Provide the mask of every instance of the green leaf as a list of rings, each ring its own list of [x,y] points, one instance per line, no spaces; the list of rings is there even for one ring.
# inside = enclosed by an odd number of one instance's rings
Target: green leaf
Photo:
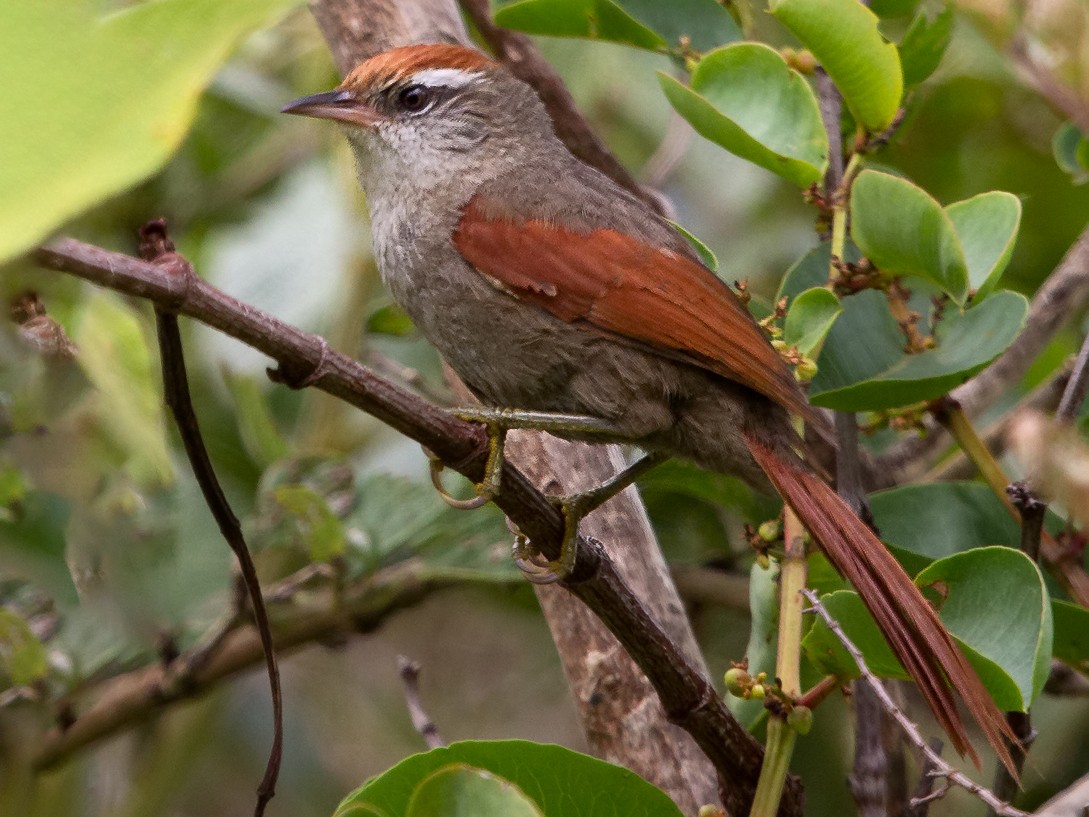
[[[533,34],[566,37],[580,37],[607,40],[652,50],[679,50],[682,38],[686,38],[691,48],[701,52],[742,39],[742,33],[728,11],[714,0],[675,0],[667,5],[654,0],[520,0],[499,7],[495,13],[495,21],[500,25]]]
[[[458,763],[488,771],[512,783],[528,796],[544,815],[570,817],[681,817],[681,813],[666,795],[631,771],[559,746],[515,740],[497,741],[464,741],[410,757],[367,783],[343,801],[334,817],[346,817],[365,804],[377,813],[404,815],[417,785],[435,771]]]
[[[702,261],[707,267],[713,271],[718,270],[718,260],[715,254],[706,244],[680,224],[673,221],[669,221],[670,225],[674,227],[692,246],[696,251]]]
[[[277,428],[268,406],[266,396],[256,378],[224,370],[224,379],[233,400],[239,431],[247,451],[262,467],[289,456],[290,447]]]
[[[888,127],[897,115],[903,90],[903,80],[898,52],[895,46],[885,41],[878,29],[878,18],[869,8],[855,0],[771,0],[770,10],[815,56],[834,81],[854,117],[870,131],[881,131]]]
[[[78,596],[66,560],[67,538],[65,532],[70,517],[70,503],[61,496],[32,490],[13,511],[10,519],[0,520],[0,574],[25,578],[46,592],[65,609],[78,604]]]
[[[1020,224],[1022,208],[1020,200],[1011,193],[992,191],[945,207],[960,242],[967,268],[970,287],[977,290],[974,300],[982,299],[993,290],[1006,267],[1012,255]]]
[[[901,486],[872,494],[870,498],[872,512],[883,541],[903,552],[897,556],[913,576],[934,560],[977,547],[1000,545],[1017,548],[1020,541],[1019,528],[990,488],[980,482],[932,482]]]
[[[1054,657],[1078,668],[1083,672],[1089,671],[1089,610],[1076,604],[1056,599],[1052,601],[1052,610],[1055,631],[1053,650]]]
[[[1052,141],[1053,154],[1060,168],[1065,172],[1073,176],[1074,184],[1082,184],[1089,180],[1089,139],[1071,122],[1065,122],[1056,132]]]
[[[452,764],[433,772],[416,785],[404,817],[542,817],[542,813],[531,800],[510,782],[494,776],[490,772],[463,764]]]
[[[29,625],[24,619],[12,611],[0,608],[0,668],[5,668],[13,686],[26,685],[45,677],[48,671],[48,661],[45,647],[34,634]]]
[[[905,85],[910,87],[919,84],[929,77],[937,68],[948,46],[952,32],[954,17],[952,5],[947,5],[931,20],[925,10],[919,12],[913,20],[900,45],[900,55]]]
[[[331,508],[325,498],[305,485],[286,485],[274,489],[273,496],[278,503],[296,518],[305,538],[310,557],[313,561],[327,561],[343,553],[346,548],[346,538],[341,521]]]
[[[808,356],[821,346],[825,338],[843,309],[839,299],[829,290],[822,287],[814,287],[803,292],[791,301],[784,323],[783,338],[786,343],[797,347],[803,355]]]
[[[98,421],[110,442],[117,448],[126,473],[140,485],[166,485],[173,479],[173,472],[162,408],[161,384],[152,367],[151,352],[139,321],[131,308],[116,296],[95,290],[84,304],[79,325],[73,336],[80,350],[77,361],[97,390],[96,403]]]
[[[1042,578],[1035,564],[1021,552],[1007,547],[987,547],[937,560],[915,579],[932,596],[937,593],[940,619],[959,643],[996,703],[1005,710],[1025,711],[1043,687],[1050,661],[1053,630],[1050,601]],[[855,592],[841,591],[825,597],[823,603],[853,643],[861,649],[871,670],[880,677],[907,678]],[[858,673],[853,660],[824,623],[818,620],[803,641],[808,657],[828,672],[850,678]]]
[[[933,282],[952,297],[957,304],[964,304],[968,291],[968,278],[966,262],[951,219],[938,203],[924,191],[905,179],[868,169],[862,171],[852,185],[851,200],[852,237],[864,254],[884,272],[895,275],[917,275]]]
[[[912,13],[921,0],[872,0],[868,4],[871,10],[880,17],[894,17],[905,16]]]
[[[810,385],[810,400],[815,405],[845,411],[863,411],[897,407],[938,397],[984,368],[1010,345],[1019,333],[1028,313],[1028,302],[1021,294],[1000,291],[964,312],[946,315],[935,330],[936,348],[910,355],[903,352],[904,339],[883,294],[869,289],[843,300],[844,309],[829,333],[818,361],[819,371]]]
[[[415,333],[416,328],[408,314],[400,307],[395,304],[387,304],[375,310],[368,318],[366,324],[366,331],[370,333],[387,335],[397,337],[405,337]]]
[[[910,679],[897,660],[856,592],[847,590],[840,590],[821,597],[821,601],[827,611],[840,626],[848,638],[862,652],[869,670],[879,677],[906,680]],[[837,637],[819,617],[814,617],[813,625],[803,638],[802,645],[809,659],[826,673],[843,678],[858,677],[857,665]]]
[[[966,648],[966,654],[1001,709],[1025,712],[1041,691],[1048,675],[1052,651],[1053,623],[1049,596],[1038,566],[1021,551],[1003,547],[986,547],[958,554],[936,561],[916,577],[916,583],[938,595],[940,617],[949,630]]]
[[[175,150],[191,125],[199,96],[242,36],[273,19],[299,0],[163,0],[138,4],[97,21],[88,10],[94,4],[70,2],[53,5],[29,2],[5,2],[0,13],[0,73],[6,81],[0,101],[0,201],[0,261],[26,251],[67,220],[98,201],[127,188],[155,172]]]
[[[808,83],[773,49],[757,43],[739,43],[715,50],[700,60],[692,74],[691,89],[664,72],[659,72],[659,83],[672,105],[701,135],[732,152],[803,187],[820,180],[827,164],[828,143],[816,99]]]

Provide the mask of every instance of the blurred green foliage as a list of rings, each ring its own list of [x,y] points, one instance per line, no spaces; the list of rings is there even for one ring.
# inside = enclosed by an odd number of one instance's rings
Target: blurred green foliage
[[[45,311],[4,324],[0,340],[0,813],[102,815],[227,813],[248,808],[268,737],[267,695],[258,678],[241,681],[70,759],[58,770],[35,776],[29,765],[62,700],[79,709],[109,678],[155,663],[164,649],[188,648],[216,627],[231,606],[233,568],[162,411],[150,308],[38,269],[18,255],[54,230],[129,252],[139,223],[165,214],[181,250],[212,283],[329,341],[440,401],[449,401],[438,360],[380,288],[348,154],[333,131],[276,115],[283,102],[337,82],[311,18],[284,0],[213,3],[161,3],[73,4],[63,13],[16,1],[0,9],[0,56],[9,90],[0,101],[0,253],[5,257],[0,292],[12,305],[30,298]],[[886,0],[855,21],[882,70],[859,77],[838,31],[813,33],[808,1],[775,4],[801,8],[789,30],[757,3],[733,3],[736,19],[711,0],[690,0],[667,16],[652,2],[505,3],[505,21],[535,30],[616,41],[540,40],[584,110],[622,160],[669,197],[682,224],[714,251],[724,280],[750,279],[755,303],[768,303],[796,261],[789,296],[824,283],[829,254],[813,230],[816,212],[798,193],[796,174],[774,175],[787,127],[813,147],[812,95],[775,108],[699,90],[738,130],[712,144],[681,127],[655,77],[715,72],[695,54],[744,36],[782,51],[785,64],[805,72],[804,46],[828,61],[860,121],[883,127],[904,101],[907,114],[889,144],[865,162],[895,176],[961,241],[969,287],[1034,293],[1089,218],[1084,136],[1019,80],[1009,49],[1014,30],[1049,52],[1056,75],[1088,106],[1089,90],[1076,84],[1089,27],[1075,0],[1024,19],[1002,0],[970,0],[952,14],[941,3]],[[411,562],[462,588],[390,620],[383,631],[333,653],[317,647],[286,663],[289,722],[285,771],[273,809],[301,816],[330,814],[344,792],[418,748],[395,680],[393,653],[408,650],[424,663],[424,697],[441,729],[452,738],[526,737],[583,746],[546,631],[507,557],[509,534],[495,510],[454,513],[426,485],[426,458],[414,446],[323,394],[277,389],[264,376],[267,359],[201,327],[185,325],[192,384],[209,450],[270,585],[309,576],[273,610],[276,616],[304,615],[346,585]],[[671,462],[645,479],[644,496],[667,555],[676,562],[746,573],[754,562],[741,525],[771,519],[776,505],[729,478]],[[989,492],[959,485],[907,487],[875,498],[877,519],[915,567],[979,544],[1014,544]],[[870,347],[893,349],[883,366],[842,376],[837,388],[871,389],[892,406],[924,398],[914,385],[891,397],[874,375],[924,356],[904,356],[896,323],[873,290],[794,318],[828,375],[858,336],[835,339],[858,306]],[[1039,801],[1084,771],[1086,706],[1042,697],[1036,704],[1035,770],[1025,805]],[[813,814],[846,813],[848,799],[828,759],[842,757],[843,719],[822,707],[795,760]],[[990,308],[994,333],[957,342],[964,359],[942,370],[941,392],[1002,351],[1023,316],[1019,296],[999,292],[940,325],[945,333]],[[749,617],[703,599],[691,611],[715,674],[747,653]],[[989,191],[1008,191],[984,241],[947,206]],[[1063,660],[1085,667],[1078,612],[1058,603],[1054,649]],[[1027,381],[1045,381],[1076,343],[1072,331],[1040,359]],[[733,47],[777,60],[771,87],[809,83],[762,46]],[[767,654],[775,620],[759,607],[748,651]],[[1017,677],[1026,698],[1037,691],[1042,646]],[[904,243],[863,227],[867,252],[904,251]],[[911,280],[922,307],[948,280],[936,274],[933,287]],[[803,157],[815,179],[824,161],[819,145]],[[1042,600],[1031,632],[1042,645],[1047,609]],[[761,572],[753,585],[773,600],[774,584]],[[344,646],[345,633],[325,633],[324,646]],[[909,95],[901,100],[895,75],[901,64]],[[589,26],[603,7],[613,27]],[[129,7],[92,23],[91,11]],[[842,125],[849,144],[856,124],[848,112]],[[1009,203],[1023,207],[1018,231]]]

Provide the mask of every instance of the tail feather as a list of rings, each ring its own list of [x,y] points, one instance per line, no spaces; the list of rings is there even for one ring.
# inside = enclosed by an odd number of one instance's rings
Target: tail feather
[[[926,702],[960,754],[969,756],[978,767],[980,761],[968,738],[966,728],[958,712],[953,690],[957,691],[1004,766],[1010,771],[1016,781],[1019,777],[1005,739],[1016,740],[1004,716],[927,601],[896,560],[875,535],[828,485],[791,455],[789,459],[775,452],[754,434],[746,433],[745,438],[753,457],[826,554],[833,566],[854,586],[894,652],[918,686]]]

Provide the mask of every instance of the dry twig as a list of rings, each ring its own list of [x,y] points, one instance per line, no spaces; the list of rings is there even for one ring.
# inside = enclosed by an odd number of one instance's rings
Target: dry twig
[[[995,796],[993,792],[973,781],[947,763],[933,751],[921,734],[918,728],[896,704],[869,668],[861,651],[846,635],[838,623],[828,612],[813,590],[802,591],[812,606],[807,612],[814,612],[820,616],[855,661],[861,677],[869,682],[888,715],[896,721],[908,740],[936,768],[932,776],[943,778],[948,782],[946,786],[927,796],[926,800],[939,799],[950,785],[955,785],[970,792],[991,808],[1001,817],[1028,817],[1027,813],[1017,809]],[[912,805],[918,805],[920,801],[914,801]]]

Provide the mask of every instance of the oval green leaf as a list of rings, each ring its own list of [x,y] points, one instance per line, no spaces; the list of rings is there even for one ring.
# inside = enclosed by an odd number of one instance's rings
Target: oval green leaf
[[[789,309],[784,322],[783,338],[786,343],[796,347],[804,356],[809,356],[819,348],[843,309],[838,297],[829,290],[822,287],[814,287],[803,292],[790,302]]]
[[[162,166],[184,137],[195,113],[197,100],[240,37],[276,17],[299,0],[164,0],[131,6],[100,21],[91,17],[88,3],[6,3],[0,24],[0,73],[6,80],[0,110],[0,222],[0,261],[26,251],[65,221],[101,199],[130,187]]]
[[[810,401],[815,405],[845,411],[862,411],[892,408],[938,397],[984,368],[1010,345],[1020,332],[1028,312],[1028,302],[1022,295],[1002,290],[962,313],[948,315],[939,323],[935,334],[937,347],[922,353],[908,355],[903,352],[904,339],[882,293],[870,290],[842,300],[844,309],[829,333],[818,361],[819,371],[810,385]]]
[[[693,49],[701,52],[742,39],[741,31],[728,11],[714,0],[677,0],[665,5],[657,0],[516,0],[499,7],[494,14],[496,22],[505,27],[540,35],[602,39],[656,51],[679,50],[683,39]]]
[[[982,299],[994,289],[1008,264],[1013,251],[1020,224],[1022,208],[1020,200],[1011,193],[993,191],[947,206],[946,212],[953,225],[961,245],[968,273],[970,287],[976,290],[975,300]]]
[[[905,179],[868,169],[861,172],[852,186],[851,197],[852,238],[870,261],[887,273],[897,275],[917,275],[933,282],[960,304],[964,303],[968,290],[967,265],[951,219],[938,203],[923,190]]]
[[[905,34],[899,49],[905,85],[909,87],[919,84],[929,77],[937,68],[948,46],[951,36],[954,17],[952,5],[947,5],[931,20],[925,10],[920,11]]]
[[[1071,175],[1075,184],[1079,184],[1089,181],[1089,141],[1072,122],[1065,122],[1056,132],[1052,141],[1053,154],[1058,164],[1063,171]]]
[[[1004,547],[984,547],[936,561],[916,578],[916,583],[939,593],[938,607],[941,620],[963,648],[966,655],[1000,708],[1024,712],[1038,694],[1047,676],[1053,635],[1051,606],[1043,580],[1035,564],[1020,551]],[[855,592],[839,591],[823,598],[823,603],[854,644],[861,649],[870,669],[880,677],[908,679]],[[844,677],[857,676],[856,664],[824,622],[817,620],[803,641],[808,657],[827,672]]]
[[[659,72],[659,82],[672,105],[701,135],[730,151],[803,187],[822,179],[827,162],[828,143],[816,99],[804,78],[790,68],[777,52],[763,44],[739,43],[716,50],[700,60],[692,75],[692,84],[690,88],[663,72]]]
[[[391,815],[404,815],[416,786],[436,770],[455,764],[463,764],[487,771],[514,784],[531,799],[543,814],[570,817],[681,817],[681,813],[667,795],[629,770],[558,746],[518,740],[464,741],[409,757],[367,783],[343,800],[334,817],[347,817],[361,804]],[[593,793],[592,797],[572,797],[572,791]]]
[[[513,784],[486,771],[463,764],[453,764],[434,771],[418,784],[412,794],[404,817],[544,817],[533,802]]]
[[[881,131],[888,127],[897,115],[903,90],[903,79],[897,47],[884,40],[878,29],[878,18],[869,8],[855,0],[771,0],[771,11],[816,57],[834,81],[855,118],[870,131]]]
[[[950,632],[964,645],[967,656],[999,706],[1006,711],[1026,711],[1042,689],[1048,675],[1052,652],[1053,626],[1050,599],[1038,566],[1021,551],[1003,547],[985,547],[965,552],[936,561],[916,577],[916,583],[931,590],[938,600],[940,617]]]

